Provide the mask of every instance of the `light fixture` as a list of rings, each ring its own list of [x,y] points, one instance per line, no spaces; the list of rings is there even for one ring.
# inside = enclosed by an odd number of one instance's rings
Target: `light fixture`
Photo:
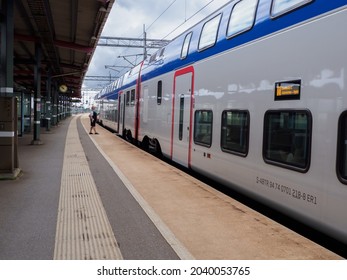
[[[66,93],[68,88],[67,87],[65,84],[63,84],[59,86],[59,91],[63,93]]]

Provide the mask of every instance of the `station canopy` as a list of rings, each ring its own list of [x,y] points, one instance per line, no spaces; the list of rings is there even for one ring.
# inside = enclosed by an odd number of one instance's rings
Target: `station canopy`
[[[41,57],[41,95],[44,96],[47,90],[46,85],[47,77],[51,76],[52,82],[58,86],[65,85],[67,88],[66,95],[73,97],[81,98],[82,83],[101,33],[115,0],[15,0],[14,5],[14,82],[15,90],[21,89],[34,90],[35,64],[39,57]]]

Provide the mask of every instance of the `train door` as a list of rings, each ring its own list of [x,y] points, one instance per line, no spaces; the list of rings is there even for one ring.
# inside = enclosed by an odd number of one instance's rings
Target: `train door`
[[[174,82],[173,114],[171,142],[171,159],[186,167],[190,167],[191,150],[192,132],[192,118],[193,102],[194,98],[193,93],[194,92],[193,87],[194,75],[193,68],[189,67],[188,69],[180,70],[175,73]]]
[[[121,93],[120,91],[118,98],[118,107],[119,105],[118,112],[118,134],[122,135],[123,137],[124,130],[125,126],[124,128],[125,110],[125,96],[122,91]]]

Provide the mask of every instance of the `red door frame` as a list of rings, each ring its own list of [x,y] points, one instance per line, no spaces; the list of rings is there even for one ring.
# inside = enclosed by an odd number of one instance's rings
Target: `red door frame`
[[[190,114],[189,127],[190,125],[189,134],[188,156],[188,166],[190,169],[191,165],[191,160],[192,138],[192,122],[193,118],[194,98],[194,68],[193,66],[189,66],[187,67],[179,70],[174,73],[173,91],[172,94],[172,113],[171,111],[172,117],[171,138],[170,157],[172,160],[173,156],[174,132],[174,127],[175,107],[175,103],[176,81],[176,77],[184,75],[190,73],[192,74],[191,83],[191,91]]]

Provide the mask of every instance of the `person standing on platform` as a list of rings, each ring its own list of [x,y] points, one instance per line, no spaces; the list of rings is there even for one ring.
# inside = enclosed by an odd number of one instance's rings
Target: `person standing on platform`
[[[93,134],[92,132],[93,130],[95,134],[100,134],[96,131],[96,127],[97,117],[98,115],[95,109],[97,108],[93,105],[91,109],[92,109],[92,111],[89,115],[90,121],[90,130],[89,134]]]

